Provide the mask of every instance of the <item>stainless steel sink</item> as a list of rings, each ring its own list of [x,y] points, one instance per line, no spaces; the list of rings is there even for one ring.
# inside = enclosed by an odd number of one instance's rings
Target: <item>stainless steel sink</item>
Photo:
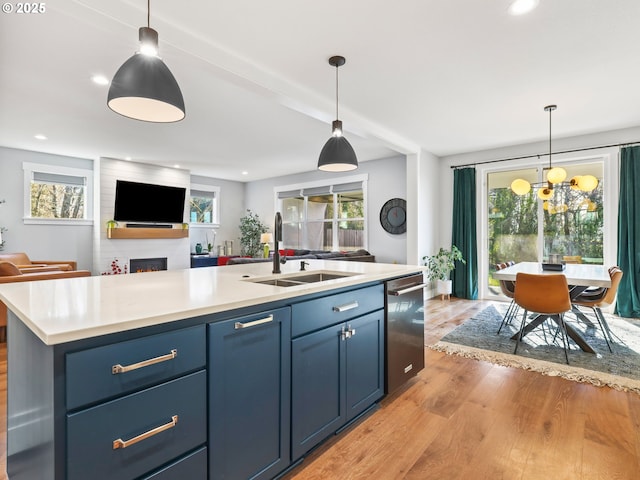
[[[268,280],[263,280],[257,281],[248,280],[254,283],[286,287],[297,286],[305,284],[305,282],[291,281],[284,279],[270,279]]]
[[[264,277],[252,279],[248,279],[249,282],[276,286],[287,287],[295,286],[332,280],[348,277],[356,274],[353,273],[338,272],[328,271],[320,271],[318,272],[300,272],[295,274],[283,275],[284,276],[278,275],[277,278],[272,277],[266,278]]]
[[[294,276],[296,282],[312,283],[324,281],[337,279],[347,277],[353,274],[321,272],[316,273],[312,273]]]

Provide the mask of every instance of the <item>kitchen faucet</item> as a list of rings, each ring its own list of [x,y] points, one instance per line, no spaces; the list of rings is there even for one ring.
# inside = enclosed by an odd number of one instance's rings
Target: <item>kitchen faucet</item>
[[[282,218],[280,212],[276,212],[275,216],[274,235],[274,247],[273,264],[273,268],[272,273],[277,274],[281,273],[280,267],[280,263],[284,264],[286,262],[286,258],[280,259],[279,248],[279,243],[282,239]]]

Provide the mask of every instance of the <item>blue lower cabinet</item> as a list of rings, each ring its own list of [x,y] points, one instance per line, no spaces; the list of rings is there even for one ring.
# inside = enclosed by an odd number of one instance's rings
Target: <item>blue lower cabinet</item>
[[[68,441],[67,480],[82,480],[135,479],[173,461],[188,452],[206,443],[206,424],[203,420],[207,415],[206,370],[197,372],[88,409],[67,415],[67,437]]]
[[[192,371],[206,367],[205,324],[192,327],[85,350],[68,353],[65,360],[66,386],[66,402],[67,410],[75,410],[86,405],[118,396],[166,381]]]
[[[143,477],[139,480],[207,480],[207,448],[203,447],[194,452],[189,454],[154,473]]]
[[[296,460],[322,441],[372,405],[384,395],[384,311],[380,310],[369,314],[298,337],[292,341],[292,408],[292,461]]]
[[[292,460],[297,459],[334,432],[345,423],[345,398],[344,394],[346,377],[344,357],[345,353],[345,342],[341,337],[342,323],[292,340]]]
[[[350,328],[354,332],[345,343],[347,347],[346,352],[346,421],[351,420],[363,412],[384,395],[384,311],[381,310],[347,322],[347,332]]]
[[[209,345],[209,478],[222,480],[271,479],[290,465],[290,335],[291,323],[290,308],[286,307],[256,314],[210,324],[208,333]]]

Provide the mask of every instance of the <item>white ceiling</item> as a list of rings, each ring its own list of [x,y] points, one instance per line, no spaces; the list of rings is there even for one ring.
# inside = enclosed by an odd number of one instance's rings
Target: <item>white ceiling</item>
[[[330,135],[330,122],[335,118],[335,69],[326,62],[331,55],[344,55],[348,62],[339,69],[341,121],[360,162],[423,149],[441,156],[544,140],[548,135],[548,114],[542,109],[550,102],[559,105],[553,116],[553,136],[557,138],[640,126],[640,45],[637,34],[640,11],[639,0],[541,0],[537,10],[516,18],[506,13],[511,0],[232,0],[151,1],[151,26],[160,32],[160,54],[181,86],[187,108],[186,120],[173,124],[150,124],[121,117],[106,108],[107,88],[92,84],[90,76],[100,73],[109,78],[138,47],[137,28],[147,24],[145,0],[61,0],[46,3],[46,13],[0,15],[0,145],[86,158],[112,157],[185,168],[196,174],[245,181],[315,170],[319,152]],[[33,139],[39,132],[49,139]]]

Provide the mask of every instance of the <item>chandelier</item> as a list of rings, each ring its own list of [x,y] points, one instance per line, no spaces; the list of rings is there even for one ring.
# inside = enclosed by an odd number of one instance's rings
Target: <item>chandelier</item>
[[[592,175],[576,175],[566,182],[567,172],[563,167],[552,167],[552,140],[551,117],[552,111],[556,110],[558,105],[546,105],[544,110],[549,112],[549,166],[543,168],[543,173],[546,172],[546,181],[532,184],[526,180],[519,178],[514,180],[511,184],[511,190],[518,195],[525,195],[529,193],[532,187],[537,188],[537,197],[545,202],[544,207],[548,206],[547,201],[553,197],[554,192],[554,188],[569,188],[573,190],[580,190],[586,192],[592,192],[598,185],[598,181],[596,177]]]

